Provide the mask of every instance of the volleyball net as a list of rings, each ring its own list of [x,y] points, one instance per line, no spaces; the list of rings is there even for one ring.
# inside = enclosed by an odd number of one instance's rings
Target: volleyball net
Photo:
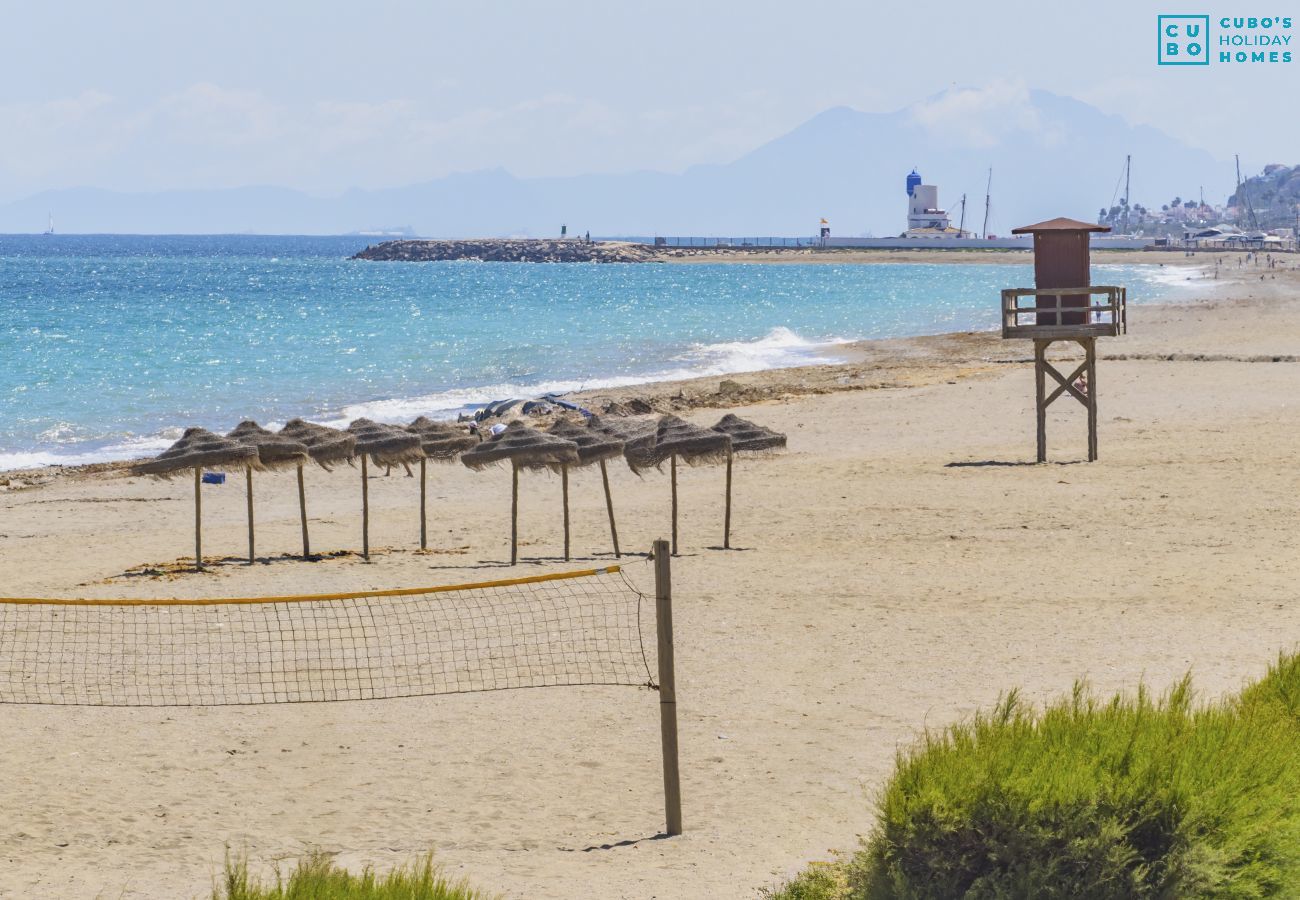
[[[619,566],[482,583],[410,589],[295,596],[212,599],[65,600],[0,597],[0,703],[112,706],[201,706],[366,700],[549,686],[614,685],[658,687],[653,676],[656,635],[655,599],[642,597]]]

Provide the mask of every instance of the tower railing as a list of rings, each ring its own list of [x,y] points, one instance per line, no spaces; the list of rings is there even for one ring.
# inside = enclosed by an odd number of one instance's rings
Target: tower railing
[[[1126,290],[1123,286],[1092,286],[1042,289],[1010,288],[1002,289],[1002,337],[1047,340],[1111,336],[1119,336],[1127,332]],[[1026,298],[1032,298],[1032,306],[1021,303]]]

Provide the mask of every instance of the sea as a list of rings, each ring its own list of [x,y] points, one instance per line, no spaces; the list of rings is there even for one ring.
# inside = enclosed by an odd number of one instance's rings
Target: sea
[[[364,237],[33,235],[0,237],[0,470],[138,457],[159,452],[193,424],[222,433],[248,417],[272,428],[295,416],[339,426],[361,416],[397,423],[423,415],[450,419],[495,400],[672,379],[836,362],[837,347],[854,340],[997,328],[1000,288],[1033,284],[1030,264],[656,264],[400,263],[349,260],[372,240]],[[1180,293],[1186,274],[1150,266],[1097,265],[1094,282],[1127,284],[1131,303],[1159,301]]]

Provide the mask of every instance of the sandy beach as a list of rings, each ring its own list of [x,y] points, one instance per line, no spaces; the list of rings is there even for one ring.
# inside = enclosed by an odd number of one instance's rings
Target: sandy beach
[[[721,551],[721,470],[682,471],[682,556],[673,562],[685,834],[664,840],[656,695],[637,688],[565,688],[349,703],[216,708],[124,709],[0,706],[0,809],[0,897],[42,898],[206,897],[228,847],[261,868],[319,846],[349,865],[391,865],[432,848],[449,871],[511,898],[747,898],[812,860],[855,846],[899,747],[1020,687],[1032,698],[1051,698],[1085,677],[1102,693],[1147,683],[1159,690],[1189,670],[1206,697],[1236,688],[1300,639],[1295,524],[1300,507],[1300,274],[1225,264],[1220,280],[1203,278],[1212,257],[1161,256],[1196,277],[1180,304],[1130,307],[1130,335],[1102,341],[1100,462],[1086,465],[1083,408],[1066,400],[1052,408],[1048,465],[1035,465],[1030,345],[972,332],[852,345],[842,364],[595,392],[587,401],[667,411],[710,425],[729,409],[790,435],[785,455],[737,463],[732,553]],[[290,557],[299,543],[293,474],[259,476],[259,564],[244,566],[244,495],[238,478],[204,496],[205,550],[232,558],[202,575],[168,568],[192,550],[190,484],[129,477],[120,471],[0,473],[0,563],[6,596],[183,597],[303,593],[422,586],[562,570],[557,477],[522,478],[520,567],[509,570],[509,471],[471,472],[459,465],[431,469],[430,553],[417,553],[416,483],[397,472],[370,480],[372,562],[350,554],[308,563]],[[315,549],[356,550],[361,542],[357,473],[308,470]],[[623,548],[640,553],[668,530],[667,475],[635,476],[620,464],[611,469]],[[575,568],[611,561],[599,476],[587,470],[573,476]],[[647,591],[653,581],[646,561],[626,559],[629,577]],[[1093,262],[1152,262],[1151,254],[1097,255]],[[1023,254],[988,254],[981,261],[1029,262]]]

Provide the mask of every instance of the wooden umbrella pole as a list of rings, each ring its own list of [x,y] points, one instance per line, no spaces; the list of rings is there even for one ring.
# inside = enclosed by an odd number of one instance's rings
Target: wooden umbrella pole
[[[426,474],[426,459],[422,458],[420,461],[420,546],[421,550],[427,549],[427,531],[426,508],[427,489]]]
[[[363,506],[363,558],[368,561],[369,557],[368,530],[369,525],[368,506],[368,476],[367,459],[366,455],[362,454],[361,461],[362,494]]]
[[[246,473],[247,522],[248,530],[248,564],[252,565],[255,561],[254,524],[253,474],[252,466],[246,466]]]
[[[195,511],[195,550],[196,570],[202,571],[203,567],[203,562],[201,546],[201,490],[202,468],[197,466],[194,471]]]
[[[304,466],[300,464],[297,468],[298,494],[300,509],[300,516],[303,546],[303,554],[304,560],[310,556],[309,538],[305,497]]]
[[[511,566],[517,564],[517,538],[519,470],[517,464],[512,464],[512,511],[511,534]]]
[[[609,521],[614,551],[616,558],[621,558],[610,489],[607,471],[606,461],[602,459],[599,464],[601,471]]]
[[[671,503],[672,517],[671,530],[672,544],[671,551],[674,556],[678,555],[678,504],[677,481],[677,457],[674,453],[671,457],[670,469],[671,473]]]
[[[724,536],[723,549],[730,549],[729,538],[730,534],[732,499],[732,479],[733,457],[732,450],[728,447],[726,465],[726,492],[724,526]]]
[[[564,558],[567,563],[570,559],[570,526],[569,503],[569,489],[568,466],[563,464],[561,468],[564,536]]]

